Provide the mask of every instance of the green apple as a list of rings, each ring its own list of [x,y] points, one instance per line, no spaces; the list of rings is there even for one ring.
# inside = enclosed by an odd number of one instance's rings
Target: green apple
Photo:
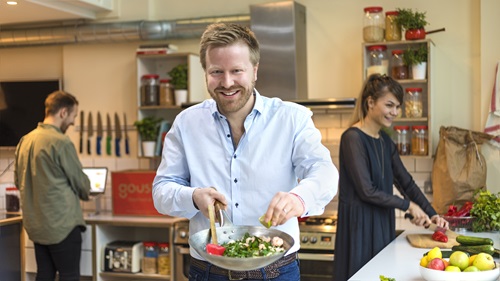
[[[479,253],[476,257],[473,262],[473,266],[477,267],[480,271],[484,271],[493,269],[495,267],[495,263],[493,258],[490,254],[486,253]]]
[[[463,272],[477,272],[480,270],[475,266],[471,266],[467,267],[464,271],[463,269]]]
[[[449,259],[449,264],[457,267],[462,271],[469,266],[469,255],[466,253],[462,251],[454,251],[451,255]]]
[[[459,267],[451,265],[447,266],[445,269],[445,271],[454,272],[461,272],[461,269]]]

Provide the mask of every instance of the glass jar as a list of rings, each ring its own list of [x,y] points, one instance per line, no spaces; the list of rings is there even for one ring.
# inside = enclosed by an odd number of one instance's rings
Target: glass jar
[[[158,258],[157,262],[158,274],[163,275],[170,275],[170,254],[169,243],[159,243],[158,245],[159,249]]]
[[[16,212],[20,211],[20,199],[19,190],[15,187],[7,187],[5,191],[5,197],[6,203],[5,207],[7,212]]]
[[[427,156],[428,154],[428,127],[424,125],[420,126],[413,126],[412,128],[411,149],[412,155],[423,156]]]
[[[160,82],[160,105],[166,106],[170,106],[174,105],[174,97],[173,88],[171,84],[170,83],[170,79],[161,79]]]
[[[394,126],[394,129],[396,133],[394,136],[394,140],[396,144],[398,151],[400,155],[410,155],[411,151],[410,150],[410,130],[409,126]]]
[[[374,45],[367,47],[369,58],[368,63],[366,74],[368,78],[371,74],[377,73],[382,74],[388,74],[389,59],[388,58],[386,52],[387,47],[384,45]]]
[[[383,15],[383,8],[376,6],[374,7],[368,7],[364,8],[363,32],[363,38],[365,42],[380,42],[384,40],[384,35],[385,23]]]
[[[148,106],[159,105],[159,75],[155,74],[146,74],[141,77],[141,105],[144,106]]]
[[[405,64],[403,60],[403,50],[394,50],[392,51],[391,62],[391,75],[393,79],[409,79],[409,73],[408,68]]]
[[[146,274],[156,274],[157,272],[157,264],[158,252],[157,243],[155,242],[143,242],[143,249],[142,268],[142,272]]]
[[[401,27],[395,20],[398,15],[398,11],[388,11],[387,13],[386,11],[385,24],[385,40],[388,41],[400,41],[402,37],[402,35]]]
[[[405,113],[405,117],[410,118],[418,118],[422,117],[423,113],[422,90],[422,88],[406,88],[405,90],[404,103]]]

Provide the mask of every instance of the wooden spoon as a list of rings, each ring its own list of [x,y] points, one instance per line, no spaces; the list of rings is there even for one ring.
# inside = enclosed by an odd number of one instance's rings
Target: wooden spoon
[[[208,208],[210,224],[211,236],[212,243],[207,244],[206,249],[207,253],[210,254],[215,255],[222,256],[225,251],[225,247],[218,245],[217,236],[215,225],[215,210],[214,205],[209,205]]]

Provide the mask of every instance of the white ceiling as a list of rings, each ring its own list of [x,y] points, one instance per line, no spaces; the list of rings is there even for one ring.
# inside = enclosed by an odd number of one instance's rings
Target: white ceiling
[[[39,22],[56,21],[82,19],[88,19],[92,20],[96,19],[99,13],[111,12],[113,8],[113,0],[17,0],[18,5],[8,5],[6,0],[0,0],[0,25],[4,25],[21,24]]]

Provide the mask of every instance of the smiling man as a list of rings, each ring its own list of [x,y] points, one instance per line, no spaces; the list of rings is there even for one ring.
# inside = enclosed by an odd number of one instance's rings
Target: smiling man
[[[255,88],[260,57],[259,44],[253,32],[245,27],[232,24],[217,23],[208,26],[201,39],[200,50],[200,59],[205,72],[207,87],[212,98],[185,110],[178,115],[165,139],[162,160],[153,184],[153,197],[156,209],[161,213],[190,219],[190,235],[209,228],[208,209],[216,200],[223,203],[234,225],[260,225],[259,217],[264,216],[264,221],[294,237],[295,243],[286,256],[271,264],[256,270],[248,271],[229,271],[208,263],[191,247],[190,280],[228,280],[232,278],[252,280],[299,280],[300,276],[296,253],[300,246],[298,221],[297,217],[319,215],[337,192],[338,172],[332,162],[329,151],[321,143],[321,135],[312,122],[312,112],[305,107],[278,99],[261,96]]]

